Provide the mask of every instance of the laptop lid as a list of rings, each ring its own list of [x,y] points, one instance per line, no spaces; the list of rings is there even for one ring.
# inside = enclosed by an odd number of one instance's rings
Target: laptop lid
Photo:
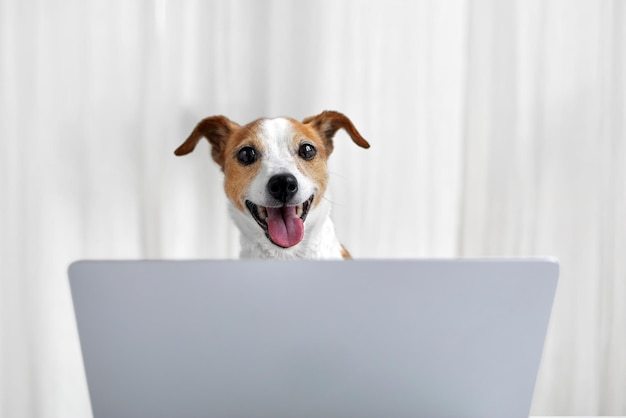
[[[528,417],[558,275],[558,264],[552,260],[363,260],[341,261],[246,261],[79,261],[69,267],[70,282],[94,418],[223,417],[314,418],[353,417]]]

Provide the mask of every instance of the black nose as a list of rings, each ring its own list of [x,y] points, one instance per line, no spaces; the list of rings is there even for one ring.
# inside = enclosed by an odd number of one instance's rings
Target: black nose
[[[278,174],[271,177],[267,184],[267,188],[270,195],[281,202],[286,203],[289,199],[295,195],[298,190],[298,184],[297,180],[293,175],[289,174]]]

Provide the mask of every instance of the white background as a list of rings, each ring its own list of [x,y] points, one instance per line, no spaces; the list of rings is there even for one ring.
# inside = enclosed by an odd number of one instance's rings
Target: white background
[[[355,257],[557,256],[561,261],[562,273],[532,411],[534,415],[626,414],[626,138],[625,133],[626,3],[618,1],[509,1],[491,0],[469,1],[198,1],[0,0],[0,417],[88,417],[90,410],[66,274],[67,264],[80,258],[221,258],[238,256],[238,236],[227,215],[221,173],[211,160],[204,140],[192,155],[179,159],[172,154],[202,117],[221,113],[242,124],[262,116],[291,116],[300,119],[329,108],[347,114],[372,146],[368,151],[356,147],[343,132],[337,135],[331,160],[334,219],[341,239]]]

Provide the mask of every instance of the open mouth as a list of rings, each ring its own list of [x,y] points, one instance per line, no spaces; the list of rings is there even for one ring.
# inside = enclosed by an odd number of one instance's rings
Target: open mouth
[[[266,207],[258,205],[248,200],[245,203],[252,216],[265,232],[268,239],[274,244],[280,247],[287,248],[297,245],[304,238],[304,222],[315,196],[313,195],[301,204],[293,206],[271,207]]]

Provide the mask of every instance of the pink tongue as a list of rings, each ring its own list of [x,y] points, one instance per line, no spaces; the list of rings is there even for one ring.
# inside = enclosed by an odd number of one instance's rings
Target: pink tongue
[[[304,228],[303,221],[296,214],[296,206],[286,206],[281,208],[267,208],[268,218],[268,229],[270,237],[274,243],[284,248],[292,247],[297,244],[303,239],[304,233]]]

